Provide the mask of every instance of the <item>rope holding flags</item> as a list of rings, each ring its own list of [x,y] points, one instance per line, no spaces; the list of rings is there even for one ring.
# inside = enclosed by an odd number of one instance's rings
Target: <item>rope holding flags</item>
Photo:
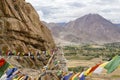
[[[4,57],[4,56],[1,56],[0,54],[0,73],[1,77],[0,75],[0,80],[39,80],[39,77],[34,79],[33,79],[29,76],[25,74],[24,74],[20,71],[18,71],[20,70],[14,67],[10,64],[3,58],[1,57]],[[57,54],[56,53],[55,54],[56,50],[52,50],[51,53],[48,53],[47,54],[47,55],[46,54],[46,53],[45,53],[41,54],[43,53],[38,53],[37,51],[37,53],[33,55],[30,53],[30,55],[28,52],[28,55],[25,55],[25,53],[22,53],[24,55],[20,56],[18,55],[22,54],[19,52],[16,54],[11,55],[13,51],[8,52],[10,51],[8,51],[6,55],[5,53],[5,59],[6,58],[9,59],[13,57],[11,56],[14,56],[16,60],[17,59],[18,59],[22,57],[23,58],[32,58],[33,57],[33,56],[38,58],[42,56],[43,59],[45,57],[43,56],[49,56],[48,55],[49,54],[50,54],[51,58],[49,59],[48,64],[43,67],[43,68],[46,70],[42,72],[46,72],[47,71],[49,66],[51,63],[51,60],[55,58],[53,57]],[[62,71],[61,70],[57,70],[55,73],[51,73],[53,70],[51,70],[50,74],[52,74],[52,75],[54,78],[54,80],[61,78],[63,77],[60,75],[62,75]],[[58,65],[60,61],[58,60],[53,60],[52,62],[54,65]],[[6,66],[5,62],[9,64],[9,65]],[[49,73],[47,74],[46,74],[43,76],[49,75],[50,77]],[[48,52],[49,51],[44,51],[47,52]],[[32,55],[32,57],[30,56]],[[17,56],[18,58],[16,58]],[[7,67],[4,67],[5,66]],[[55,74],[56,73],[58,74]]]
[[[120,56],[116,55],[113,59],[107,62],[101,63],[99,63],[94,66],[87,69],[86,71],[75,73],[72,72],[67,74],[61,77],[63,78],[60,80],[85,80],[86,77],[90,75],[92,75],[92,73],[96,74],[100,74],[104,68],[105,69],[106,69],[108,74],[113,72],[115,70],[120,66]],[[32,78],[29,76],[25,74],[24,74],[16,68],[10,64],[3,58],[1,56],[0,61],[0,80],[32,80]],[[45,71],[47,71],[47,68],[49,68],[49,64],[50,64],[55,55],[55,53],[53,52],[50,59],[49,60],[46,66],[44,66]],[[55,73],[54,75],[59,76],[64,72],[59,70],[56,75]],[[60,64],[59,63],[60,61],[54,61],[54,65]],[[40,80],[37,78],[33,79],[35,80]],[[36,55],[40,55],[39,56],[41,55],[37,53]],[[50,52],[49,54],[51,54]]]
[[[0,61],[0,65],[1,63],[0,68],[0,80],[25,80],[29,80],[27,75],[26,75],[21,72],[16,68],[12,66],[12,65],[5,61],[5,59],[1,58]],[[27,79],[26,78],[27,76]],[[30,77],[29,76],[29,78],[30,78]]]
[[[110,61],[102,63],[97,64],[94,66],[89,68],[85,71],[84,71],[81,73],[80,74],[79,73],[75,73],[77,74],[72,75],[74,76],[70,75],[73,73],[68,74],[64,76],[63,80],[85,80],[85,76],[86,77],[90,75],[92,75],[92,73],[99,74],[101,73],[103,69],[106,69],[107,71],[107,73],[111,73],[120,66],[120,56],[116,55],[118,56],[116,56]],[[79,75],[80,76],[79,77],[75,77],[78,76],[78,75],[79,74]],[[71,78],[70,79],[70,77],[71,77]]]

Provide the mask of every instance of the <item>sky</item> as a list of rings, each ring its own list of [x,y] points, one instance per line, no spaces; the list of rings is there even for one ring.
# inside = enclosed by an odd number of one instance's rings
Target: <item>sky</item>
[[[26,1],[31,3],[37,11],[40,16],[40,19],[43,21],[45,21],[49,23],[50,22],[54,22],[58,23],[67,22],[74,20],[81,17],[82,16],[83,16],[90,13],[94,14],[98,14],[102,16],[110,21],[114,23],[120,23],[120,0],[26,0]]]

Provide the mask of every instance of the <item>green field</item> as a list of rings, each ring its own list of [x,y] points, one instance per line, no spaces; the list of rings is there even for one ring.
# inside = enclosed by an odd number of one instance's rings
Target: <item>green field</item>
[[[109,43],[107,44],[101,45],[93,44],[81,45],[77,46],[73,45],[69,46],[64,46],[63,48],[65,55],[68,60],[73,59],[77,59],[75,60],[80,59],[89,60],[93,58],[102,58],[104,60],[109,60],[116,55],[120,55],[120,43]]]

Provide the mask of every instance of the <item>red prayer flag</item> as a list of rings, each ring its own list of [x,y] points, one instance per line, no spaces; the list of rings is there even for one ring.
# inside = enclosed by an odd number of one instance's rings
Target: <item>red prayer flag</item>
[[[5,63],[5,59],[1,58],[0,61],[0,67],[2,67]]]
[[[89,74],[95,70],[96,70],[97,66],[98,68],[100,64],[101,65],[101,63],[96,65],[92,67],[88,73]]]

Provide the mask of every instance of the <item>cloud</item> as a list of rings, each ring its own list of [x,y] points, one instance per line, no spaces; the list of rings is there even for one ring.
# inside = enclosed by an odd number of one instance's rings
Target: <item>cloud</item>
[[[87,14],[92,13],[97,13],[101,15],[109,20],[110,20],[115,23],[120,23],[119,16],[120,18],[120,10],[119,3],[120,5],[120,0],[26,0],[26,1],[31,3],[35,8],[38,12],[40,16],[41,19],[47,22],[67,22],[71,20],[73,20]]]

